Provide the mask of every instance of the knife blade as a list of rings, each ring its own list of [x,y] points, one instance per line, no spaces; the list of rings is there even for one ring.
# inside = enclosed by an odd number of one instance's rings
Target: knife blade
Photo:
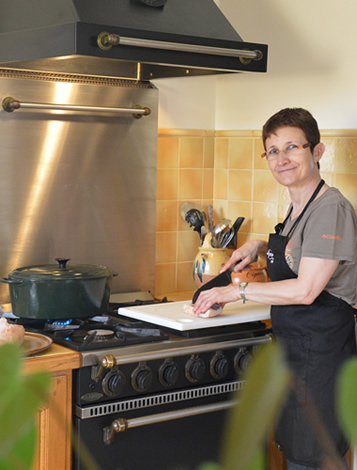
[[[207,290],[211,289],[215,287],[223,287],[228,285],[232,283],[232,280],[231,275],[234,270],[234,267],[230,267],[228,270],[220,274],[204,284],[194,292],[192,299],[192,304],[195,304],[196,301],[201,292]]]
[[[208,228],[209,232],[212,232],[213,225],[213,207],[212,205],[208,205]]]

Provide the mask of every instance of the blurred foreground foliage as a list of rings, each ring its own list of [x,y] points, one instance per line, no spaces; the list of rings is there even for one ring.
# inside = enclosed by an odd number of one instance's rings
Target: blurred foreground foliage
[[[40,405],[47,400],[50,384],[50,375],[46,372],[39,372],[32,374],[24,374],[22,369],[23,363],[22,349],[16,345],[8,343],[0,346],[0,424],[0,470],[24,470],[30,468],[34,457],[36,438],[36,424],[35,417]]]
[[[244,389],[236,392],[237,405],[230,412],[225,432],[220,462],[205,462],[196,470],[266,470],[266,444],[269,433],[274,425],[289,390],[292,375],[285,361],[283,351],[275,341],[263,346],[255,356],[246,374],[246,383]],[[23,356],[21,348],[12,344],[0,345],[1,362],[0,368],[0,470],[30,470],[34,456],[36,441],[36,413],[41,405],[47,400],[50,386],[50,374],[46,372],[39,372],[32,374],[23,374]],[[353,358],[346,362],[340,373],[337,385],[338,410],[342,427],[354,446],[357,442],[357,402],[356,398],[357,380],[357,358]],[[91,461],[89,456],[88,468],[98,468]],[[330,469],[340,468],[332,464]]]
[[[357,383],[357,358],[352,358],[344,364],[344,366],[341,371],[337,385],[337,402],[340,421],[346,435],[353,445],[357,445],[357,401],[356,397]]]
[[[264,469],[264,452],[267,435],[289,390],[290,373],[286,365],[282,351],[279,345],[275,343],[269,343],[258,352],[246,374],[246,384],[237,398],[238,404],[229,416],[222,452],[222,465],[225,470],[246,470]]]
[[[278,343],[272,342],[262,347],[252,362],[246,376],[246,385],[237,397],[237,404],[230,414],[227,425],[220,463],[204,463],[196,470],[266,470],[266,446],[267,440],[283,405],[293,379],[292,375],[285,361],[283,352]],[[337,409],[341,425],[353,448],[357,442],[357,402],[356,398],[357,382],[357,358],[353,357],[345,363],[340,372],[337,383]],[[335,448],[329,452],[330,459],[325,462],[326,468],[337,470],[341,468],[342,462],[336,457]]]

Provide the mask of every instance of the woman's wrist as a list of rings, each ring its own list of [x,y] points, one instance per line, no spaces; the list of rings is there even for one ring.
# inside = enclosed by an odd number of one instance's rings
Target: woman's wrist
[[[243,282],[238,278],[240,277],[235,277],[237,278],[233,278],[232,283],[238,295],[238,299],[236,300],[242,300],[244,304],[247,300],[248,300],[246,296],[246,289],[248,285],[248,282]]]
[[[239,285],[239,293],[241,298],[243,302],[244,305],[247,300],[246,295],[246,294],[245,290],[248,285],[248,282],[241,282]]]

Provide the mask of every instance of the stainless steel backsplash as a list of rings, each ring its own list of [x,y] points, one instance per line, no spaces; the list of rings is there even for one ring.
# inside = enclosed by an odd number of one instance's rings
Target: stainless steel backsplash
[[[92,77],[23,72],[0,69],[0,99],[10,96],[22,102],[80,105],[103,107],[131,107],[139,105],[151,108],[151,114],[137,119],[130,115],[119,115],[103,112],[81,112],[21,109],[10,112],[0,110],[0,277],[6,277],[13,269],[24,266],[44,264],[56,264],[56,257],[70,258],[69,264],[98,264],[107,266],[119,275],[113,281],[112,292],[154,291],[155,263],[157,135],[158,90],[151,84]],[[9,286],[0,283],[0,304],[9,303]]]

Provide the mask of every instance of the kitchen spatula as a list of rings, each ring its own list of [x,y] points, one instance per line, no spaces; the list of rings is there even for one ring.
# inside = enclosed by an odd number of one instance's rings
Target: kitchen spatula
[[[201,286],[201,287],[194,292],[192,299],[192,303],[193,305],[196,301],[201,292],[207,290],[211,289],[215,287],[223,287],[228,285],[232,283],[231,273],[233,272],[234,268],[233,266],[226,271],[220,274]]]

